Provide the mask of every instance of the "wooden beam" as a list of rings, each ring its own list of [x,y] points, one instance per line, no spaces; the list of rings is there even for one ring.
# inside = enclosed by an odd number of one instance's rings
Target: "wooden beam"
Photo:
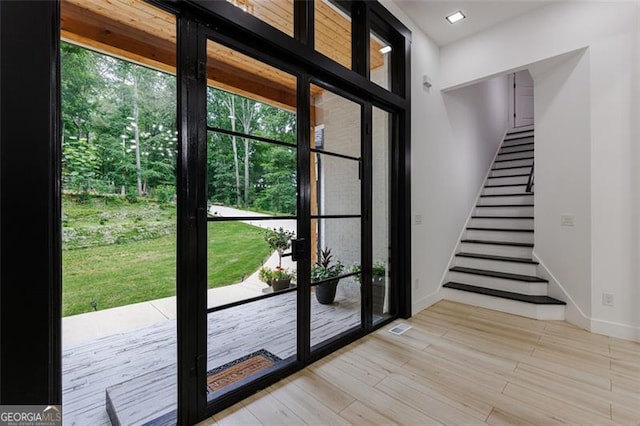
[[[61,6],[61,32],[63,40],[129,61],[175,75],[176,59],[175,39],[167,36],[168,32],[149,28],[136,28],[68,1],[62,1]],[[215,58],[209,57],[208,82],[211,86],[291,111],[296,111],[295,79],[292,88],[254,72],[246,71],[241,62],[224,62],[221,54]],[[175,22],[169,25],[175,33]],[[158,20],[154,22],[156,26],[163,22]],[[149,31],[156,31],[155,35]]]

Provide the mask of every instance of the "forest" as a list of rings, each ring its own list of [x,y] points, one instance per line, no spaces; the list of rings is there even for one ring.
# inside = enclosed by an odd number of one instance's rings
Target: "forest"
[[[61,50],[63,302],[65,316],[175,295],[176,245],[176,168],[178,157],[177,106],[176,80],[174,76],[62,42]],[[278,215],[296,214],[296,114],[221,90],[207,87],[207,179],[209,205],[223,205]],[[244,223],[210,222],[208,228],[208,286],[212,288],[237,283],[257,270],[270,254],[261,229]],[[224,130],[279,141],[275,144],[224,134]]]
[[[176,80],[174,76],[68,44],[63,43],[61,50],[62,76],[61,94],[62,102],[62,168],[63,186],[66,192],[89,195],[118,195],[131,200],[141,197],[155,199],[162,202],[172,199],[175,194],[177,149],[176,97]],[[208,192],[209,202],[280,214],[296,214],[296,117],[294,113],[210,87],[207,94],[207,118],[208,126],[267,138],[291,144],[291,148],[210,131],[208,136],[207,159]]]

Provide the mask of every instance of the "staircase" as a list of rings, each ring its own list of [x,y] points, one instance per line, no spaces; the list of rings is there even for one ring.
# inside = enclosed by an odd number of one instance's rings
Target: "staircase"
[[[536,275],[538,262],[533,260],[534,232],[534,211],[533,180],[534,138],[533,128],[508,132],[485,182],[484,187],[463,235],[443,285],[443,292],[446,299],[537,319],[564,320],[565,303],[548,296],[548,281]]]

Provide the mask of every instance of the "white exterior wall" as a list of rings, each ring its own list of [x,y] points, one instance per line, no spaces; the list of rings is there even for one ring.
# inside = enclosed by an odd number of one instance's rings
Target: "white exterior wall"
[[[536,143],[540,150],[536,152],[536,254],[549,268],[584,317],[572,319],[578,323],[586,322],[592,331],[632,339],[640,339],[640,274],[638,268],[639,205],[638,178],[638,79],[640,72],[638,57],[640,2],[571,2],[553,3],[473,36],[442,48],[440,62],[444,88],[453,89],[497,75],[529,67],[536,83]],[[579,49],[587,50],[576,62],[573,71],[569,61],[549,59]],[[559,229],[561,208],[563,213],[575,214],[575,229]],[[602,306],[602,293],[614,294],[615,307]],[[577,150],[569,150],[569,145],[554,148],[554,144],[572,144]],[[589,255],[584,254],[585,241],[589,242]],[[542,173],[554,173],[553,180]]]
[[[326,91],[313,99],[316,110],[316,125],[324,124],[324,150],[356,157],[360,157],[360,118],[361,110],[360,105],[347,100],[330,92]],[[327,155],[321,155],[321,193],[320,214],[360,214],[361,196],[358,163],[352,160],[338,158]],[[360,219],[325,219],[320,222],[321,241],[324,247],[330,247],[334,261],[341,261],[347,269],[360,260],[361,240]],[[359,296],[359,285],[351,279],[342,279],[338,288],[338,295]]]

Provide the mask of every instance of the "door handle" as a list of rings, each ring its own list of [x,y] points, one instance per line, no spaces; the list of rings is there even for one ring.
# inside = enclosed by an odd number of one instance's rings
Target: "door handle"
[[[298,239],[291,239],[292,257],[292,261],[304,260],[307,256],[306,244],[305,243],[306,241],[303,237]]]

